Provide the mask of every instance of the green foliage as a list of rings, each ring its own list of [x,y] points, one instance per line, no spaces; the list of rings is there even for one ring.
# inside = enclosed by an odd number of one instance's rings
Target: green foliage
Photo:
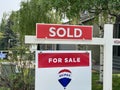
[[[48,9],[49,7],[49,5],[45,4],[44,5],[42,0],[32,0],[28,2],[23,2],[21,3],[21,7],[19,13],[20,16],[19,21],[20,28],[19,28],[21,33],[24,35],[27,34],[27,35],[31,34],[35,34],[35,29],[36,31],[35,26],[36,28],[36,23],[55,23],[59,21],[59,18],[55,18],[58,16],[54,14],[54,12]]]
[[[18,34],[20,35],[19,39],[21,43],[21,47],[15,49],[20,51],[14,51],[14,55],[12,55],[13,57],[11,61],[17,61],[17,54],[20,55],[21,60],[25,61],[26,59],[23,60],[22,58],[25,53],[26,49],[24,46],[24,35],[34,35],[36,31],[36,23],[61,23],[61,19],[65,18],[66,15],[71,22],[71,24],[79,24],[80,19],[82,15],[80,15],[86,11],[89,11],[88,15],[89,14],[91,14],[95,16],[95,19],[96,23],[99,23],[99,17],[101,14],[102,22],[103,24],[109,21],[110,18],[111,20],[111,16],[115,17],[116,19],[120,17],[120,12],[119,14],[120,8],[119,10],[120,4],[120,0],[27,0],[26,2],[24,1],[21,2],[21,5],[20,10],[11,13],[11,14],[8,20],[4,17],[6,16],[3,17],[2,22],[0,26],[0,33],[1,31],[4,35],[3,38],[1,38],[1,41],[5,43],[4,44],[0,42],[1,45],[0,48],[4,49],[3,48],[2,46],[6,46],[6,48],[8,44],[8,40],[11,39],[16,38],[13,33],[13,32]],[[31,72],[29,68],[24,68],[26,67],[22,68],[21,67],[20,73],[14,73],[10,75],[4,80],[10,80],[8,81],[11,85],[11,90],[19,90],[30,90],[31,86],[31,84],[34,80],[34,78],[35,77],[31,76]],[[102,90],[102,85],[98,83],[99,73],[93,73],[93,77],[92,86],[93,84],[92,90]],[[119,90],[120,80],[119,81],[120,78],[116,76],[114,77],[113,78],[113,90]],[[118,20],[117,22],[120,22],[119,19]],[[6,38],[7,39],[2,39],[4,38]],[[30,87],[29,88],[29,89],[26,88]],[[3,87],[1,90],[3,89],[4,90]],[[114,21],[114,18],[112,18],[113,19]]]
[[[72,24],[79,24],[80,18],[81,18],[81,13],[84,13],[85,11],[89,11],[89,13],[94,13],[95,18],[98,18],[100,13],[102,16],[103,21],[106,21],[101,23],[106,23],[106,22],[109,22],[109,19],[111,19],[111,17],[108,15],[115,16],[115,18],[119,18],[120,14],[119,14],[120,0],[27,0],[27,1],[23,1],[21,2],[21,7],[20,10],[16,11],[16,12],[12,12],[12,14],[10,15],[10,18],[14,24],[14,25],[11,26],[12,30],[20,34],[20,40],[22,42],[24,41],[24,35],[31,35],[31,34],[34,35],[36,32],[35,32],[36,23],[62,23],[60,22],[62,18],[64,18],[66,16],[68,17]],[[4,28],[4,23],[2,23],[2,28]],[[97,20],[99,22],[99,19],[94,19]],[[118,17],[116,17],[117,15]],[[114,18],[112,18],[114,20]]]
[[[0,32],[4,33],[3,32],[5,28],[6,23],[7,25],[7,15],[8,14],[4,13],[0,24]]]
[[[1,39],[0,45],[0,49],[2,49],[2,50],[10,48],[14,46],[13,43],[11,46],[11,40],[12,42],[16,40],[16,34],[12,31],[11,26],[13,25],[12,21],[8,19],[5,24],[4,20],[5,21],[4,19],[2,22],[1,27],[1,31],[3,34],[2,38]]]
[[[12,11],[11,15],[10,15],[9,19],[12,21],[13,25],[11,25],[11,29],[16,33],[19,32],[19,12],[17,11]]]
[[[93,72],[92,75],[93,73],[92,78],[92,90],[103,90],[103,84],[99,82],[99,73],[97,72]],[[113,80],[112,86],[112,90],[119,90],[120,86],[120,77],[117,73],[116,75],[113,74],[112,80],[113,78],[112,82]]]
[[[99,83],[99,73],[98,72],[94,72],[92,76],[92,90],[102,90],[103,87],[101,83]]]
[[[21,39],[19,39],[21,43],[22,46],[24,43],[23,44],[24,40],[24,36],[27,35],[35,35],[36,31],[36,23],[61,23],[60,20],[61,19],[59,15],[60,14],[53,11],[55,10],[52,10],[51,4],[48,3],[50,2],[46,2],[43,0],[28,0],[30,1],[25,1],[27,2],[23,1],[21,2],[21,6],[20,10],[19,10],[16,12],[12,12],[12,14],[10,16],[10,21],[11,19],[14,24],[12,27],[13,31],[20,35],[19,38]]]
[[[0,90],[11,90],[9,88],[5,87],[0,87]]]
[[[99,18],[98,18],[101,13],[102,17],[102,23],[106,23],[110,21],[112,19],[114,22],[114,18],[112,17],[111,16],[114,16],[118,20],[117,18],[119,18],[119,9],[120,4],[119,0],[83,0],[47,0],[29,0],[25,1],[22,1],[21,4],[20,10],[16,11],[17,12],[12,12],[9,19],[13,22],[13,25],[11,25],[11,29],[18,34],[19,32],[21,44],[23,44],[24,40],[24,35],[34,35],[36,32],[36,23],[61,23],[61,20],[67,16],[67,17],[70,21],[71,24],[80,24],[80,19],[82,15],[85,11],[89,11],[88,15],[89,14],[92,14],[97,22],[97,23],[99,22]],[[1,28],[4,28],[4,21],[1,25]],[[118,17],[116,17],[117,15]]]
[[[33,60],[33,56],[31,55],[35,55],[33,53],[29,53],[30,55],[31,56],[27,55],[26,50],[27,50],[25,46],[24,48],[23,46],[21,47],[17,47],[13,49],[11,49],[12,53],[8,56],[12,57],[8,60],[4,60],[9,63],[7,64],[2,64],[3,62],[1,61],[1,67],[2,74],[0,76],[0,83],[1,81],[0,86],[3,87],[7,87],[11,90],[34,90],[35,71],[34,67],[31,67],[32,63],[30,62]],[[17,56],[20,56],[18,59]],[[6,90],[8,89],[4,89],[2,90]],[[16,66],[17,64],[17,68]]]
[[[118,75],[113,75],[113,90],[119,90],[120,86],[120,76]]]
[[[0,39],[3,38],[3,33],[0,32]]]
[[[33,90],[34,88],[34,82],[35,78],[34,74],[31,74],[35,72],[31,71],[34,69],[22,68],[21,67],[21,72],[13,74],[12,73],[9,77],[9,79],[11,82],[10,81],[11,86],[11,90]]]
[[[113,16],[117,19],[119,17],[116,17],[117,16],[119,16],[120,18],[120,12],[119,14],[120,8],[119,10],[120,4],[120,0],[49,0],[49,4],[52,4],[52,6],[55,10],[56,8],[56,11],[60,12],[60,14],[65,14],[70,20],[74,20],[74,18],[78,18],[76,19],[80,20],[81,13],[84,13],[84,11],[89,11],[89,13],[94,13],[95,17],[98,16],[96,17],[100,17],[97,15],[102,14],[103,17],[106,22],[110,22],[109,21],[110,16],[109,15]],[[45,2],[47,2],[46,0]]]

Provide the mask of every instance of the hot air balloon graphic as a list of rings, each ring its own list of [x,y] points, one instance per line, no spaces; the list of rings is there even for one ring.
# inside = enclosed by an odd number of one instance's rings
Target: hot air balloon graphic
[[[71,81],[71,71],[67,69],[63,69],[59,71],[58,74],[59,77],[58,78],[59,83],[64,87],[65,90],[67,86]]]

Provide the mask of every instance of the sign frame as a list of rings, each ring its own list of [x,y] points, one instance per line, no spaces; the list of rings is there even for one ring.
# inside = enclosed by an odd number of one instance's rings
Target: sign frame
[[[84,44],[91,45],[103,45],[104,49],[104,64],[102,65],[104,65],[103,69],[104,67],[103,72],[103,90],[112,90],[112,62],[113,56],[112,54],[113,50],[112,49],[114,44],[115,46],[120,46],[120,43],[118,43],[116,43],[118,42],[120,41],[120,39],[114,38],[113,37],[113,24],[105,24],[104,27],[104,37],[102,38],[93,37],[93,39],[91,41],[87,40],[65,40],[55,39],[57,40],[53,39],[52,40],[50,39],[39,39],[35,37],[37,36],[33,36],[27,35],[25,37],[25,43],[28,44],[37,44],[35,45],[40,44],[79,44],[83,45],[81,44],[86,45]],[[116,42],[116,40],[118,41]]]

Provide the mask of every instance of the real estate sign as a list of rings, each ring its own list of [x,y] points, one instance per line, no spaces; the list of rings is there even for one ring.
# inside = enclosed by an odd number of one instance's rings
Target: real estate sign
[[[44,38],[49,39],[79,39],[88,40],[92,40],[92,31],[93,27],[91,26],[86,26],[72,25],[67,25],[53,24],[43,24],[39,23],[37,24],[36,25],[36,34],[37,38],[41,38],[46,39]]]
[[[37,52],[36,55],[36,71],[35,86],[35,90],[69,90],[91,90],[91,52],[89,51],[44,51],[40,52]]]
[[[103,45],[104,49],[104,62],[103,79],[103,90],[112,90],[112,64],[113,54],[112,56],[113,52],[113,45],[118,46],[120,46],[120,39],[114,38],[113,37],[113,25],[111,24],[105,24],[104,27],[104,37],[102,38],[97,38],[95,37],[91,39],[93,40],[88,40],[84,38],[80,38],[83,40],[80,40],[73,38],[65,40],[65,37],[63,37],[65,34],[66,36],[65,30],[58,29],[58,30],[53,28],[52,31],[56,30],[57,31],[57,35],[61,36],[62,38],[61,39],[59,38],[48,39],[47,40],[48,36],[41,38],[41,36],[37,35],[35,36],[25,36],[25,43],[30,44],[37,44],[35,45],[40,44],[77,44],[86,45],[84,44],[91,45]],[[38,65],[37,63],[36,70],[37,68],[36,73],[37,71],[39,72],[35,75],[38,77],[40,77],[38,76],[42,77],[38,74],[42,73],[38,70],[40,69],[45,69],[45,70],[49,68],[41,68],[39,67],[38,69]],[[77,33],[77,30],[75,30],[76,34],[72,34],[72,36],[71,35],[70,33],[69,33],[68,34],[69,37],[73,37],[73,36],[77,37],[77,35],[79,35],[81,31],[79,30],[78,29],[79,33]],[[39,85],[38,87],[38,85],[39,81],[37,79],[36,81],[36,86],[37,90],[38,90]],[[39,29],[38,25],[36,29],[38,30],[35,32],[38,32],[37,34],[39,33]],[[61,71],[61,70],[57,73],[61,73],[61,72],[65,71],[66,71],[66,69],[64,70],[64,69]],[[53,37],[55,33],[55,35],[56,35],[55,31],[54,33],[52,32]],[[71,70],[70,70],[67,70],[70,74]],[[85,85],[89,85],[87,84],[83,82]],[[69,27],[67,30],[69,32]],[[61,33],[61,31],[63,32],[65,33]],[[40,34],[42,35],[42,31]],[[56,66],[54,69],[57,68]],[[43,30],[45,30],[44,27]],[[79,75],[81,73],[80,71]],[[68,75],[70,76],[72,74]],[[82,35],[84,36],[83,33]],[[50,75],[49,73],[48,76]],[[78,84],[77,82],[76,85]],[[60,35],[64,35],[62,36]],[[37,36],[37,38],[35,37]],[[70,66],[69,68],[71,68]],[[40,78],[36,78],[38,79]],[[70,88],[69,90],[71,90]],[[72,39],[74,40],[71,40]]]

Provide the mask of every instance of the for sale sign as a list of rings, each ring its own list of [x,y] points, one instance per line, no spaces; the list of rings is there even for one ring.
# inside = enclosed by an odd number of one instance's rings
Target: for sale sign
[[[40,23],[36,24],[36,34],[37,38],[39,38],[46,39],[44,38],[49,39],[76,39],[91,40],[92,38],[92,26],[86,26],[72,25],[65,25],[51,24],[38,24]]]
[[[35,85],[35,90],[91,90],[91,52],[89,51],[44,51],[42,52],[37,52],[36,55],[36,68]]]

